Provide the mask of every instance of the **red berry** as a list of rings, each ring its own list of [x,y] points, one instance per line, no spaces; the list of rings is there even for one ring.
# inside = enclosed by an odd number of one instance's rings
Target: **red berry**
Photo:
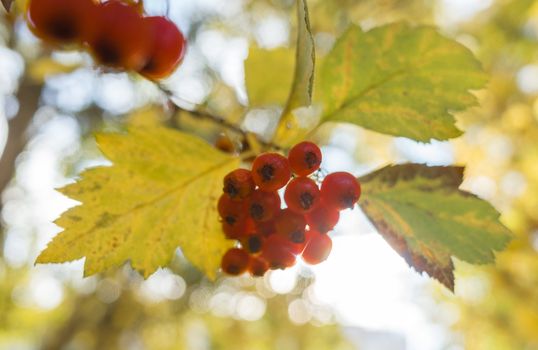
[[[284,197],[288,208],[299,213],[305,214],[313,210],[320,202],[320,191],[316,183],[312,180],[306,177],[299,177],[294,179],[287,185]]]
[[[253,221],[249,219],[244,219],[232,225],[230,225],[224,221],[222,223],[222,228],[226,238],[240,240],[247,236],[255,233],[255,229]]]
[[[221,263],[221,267],[224,272],[230,275],[234,275],[236,276],[246,272],[250,259],[248,253],[241,249],[236,248],[232,248],[227,251],[222,258]]]
[[[276,233],[275,219],[267,221],[263,222],[255,222],[256,232],[260,234],[265,237],[267,237],[275,233]]]
[[[96,14],[96,4],[91,0],[31,0],[28,7],[27,18],[29,26],[35,35],[49,42],[57,44],[63,44],[82,43],[89,37],[91,32],[94,27],[93,21]]]
[[[272,269],[284,269],[292,266],[295,264],[296,260],[295,254],[293,252],[293,247],[287,239],[281,236],[277,235],[271,235],[266,241],[263,248],[261,257],[266,260]]]
[[[301,255],[306,245],[306,232],[305,235],[305,239],[303,242],[299,243],[289,242],[290,247],[293,254],[296,255]]]
[[[264,191],[276,191],[287,184],[291,176],[291,172],[288,159],[281,155],[276,153],[266,153],[258,156],[253,163],[252,172],[254,181],[259,188]]]
[[[276,232],[287,239],[291,242],[296,243],[301,243],[305,241],[305,236],[306,220],[304,216],[291,210],[288,208],[282,209],[275,219]]]
[[[126,4],[119,0],[110,0],[99,5],[96,18],[94,20],[94,24],[96,31],[88,41],[91,51],[98,62],[112,67],[138,71],[147,63],[150,56],[152,33],[151,28],[138,11],[136,7]]]
[[[164,78],[171,74],[181,61],[185,53],[186,42],[184,37],[175,24],[164,17],[148,17],[143,20],[148,23],[152,29],[153,37],[153,45],[149,59],[143,68],[139,72],[146,77],[154,80]]]
[[[322,156],[321,151],[317,145],[311,142],[304,141],[298,144],[293,147],[290,151],[288,157],[292,171],[296,174],[300,176],[306,176],[310,174],[319,169],[322,160]]]
[[[327,205],[336,209],[341,210],[353,207],[360,197],[361,191],[360,183],[358,181],[354,176],[346,172],[334,172],[336,173],[329,174],[323,181],[321,188],[322,199]]]
[[[267,221],[273,218],[275,214],[279,212],[281,203],[281,199],[277,192],[265,192],[260,190],[256,190],[248,200],[248,213],[252,219],[258,222]]]
[[[318,232],[314,231],[309,231],[307,234],[308,239],[304,250],[302,254],[303,260],[309,264],[314,265],[324,261],[328,258],[332,248],[332,241],[330,237],[326,234],[322,234]]]
[[[308,224],[310,228],[322,233],[326,233],[333,229],[338,222],[340,216],[339,211],[328,206],[323,202],[306,215],[306,219]]]
[[[222,220],[222,229],[228,239],[239,239],[242,237],[255,231],[254,223],[247,216],[245,202],[241,201],[234,201],[224,194],[220,198],[217,207],[220,216]]]
[[[246,198],[251,195],[255,188],[255,185],[253,180],[251,171],[244,169],[239,168],[233,171],[226,175],[223,182],[224,183],[223,192],[227,194],[230,198],[235,199],[242,199]]]
[[[245,202],[238,202],[231,200],[228,196],[223,194],[219,199],[217,207],[219,214],[225,223],[232,226],[246,219],[245,210]]]
[[[247,236],[241,240],[242,247],[249,253],[252,254],[257,254],[261,252],[264,244],[265,239],[262,235],[258,234],[253,234]]]
[[[255,257],[251,256],[250,259],[248,269],[252,276],[258,277],[262,277],[269,269],[269,265],[267,261],[261,257]]]

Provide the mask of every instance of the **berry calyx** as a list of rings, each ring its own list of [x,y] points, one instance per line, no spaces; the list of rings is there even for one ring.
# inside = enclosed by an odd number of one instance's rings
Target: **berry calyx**
[[[152,29],[152,47],[147,61],[139,73],[146,77],[154,80],[161,79],[171,74],[179,64],[183,58],[185,53],[186,43],[185,38],[174,23],[164,17],[147,17],[143,19]]]
[[[338,210],[328,206],[323,202],[306,215],[307,224],[310,228],[322,233],[326,233],[330,231],[335,227],[339,220],[340,215]]]
[[[316,231],[311,230],[307,234],[307,242],[304,250],[302,253],[302,257],[305,262],[311,265],[315,265],[320,263],[326,260],[330,254],[332,247],[332,241],[330,237],[326,234],[322,234]]]
[[[305,214],[313,210],[320,202],[320,191],[317,184],[309,178],[305,177],[299,177],[294,179],[288,184],[284,195],[285,201],[288,207],[289,208],[294,211]]]
[[[275,192],[267,192],[259,190],[256,190],[249,199],[248,204],[248,212],[250,216],[254,221],[259,222],[267,221],[273,218],[278,211],[279,213],[281,202],[280,196]]]
[[[252,173],[255,184],[263,191],[276,191],[285,186],[288,182],[291,176],[291,172],[288,159],[281,155],[276,153],[265,153],[258,156],[253,162]]]
[[[319,169],[322,159],[322,155],[321,151],[317,145],[311,142],[306,141],[298,144],[293,147],[289,152],[288,157],[292,171],[296,174],[300,176],[306,176],[311,174],[315,171]]]
[[[251,171],[244,169],[239,168],[231,172],[224,177],[223,184],[223,192],[227,194],[231,199],[244,199],[250,196],[255,189],[255,184],[252,175]]]
[[[224,272],[230,275],[234,275],[236,276],[246,272],[249,264],[250,258],[247,252],[241,249],[237,248],[232,248],[227,251],[222,258],[221,263],[221,267]]]
[[[304,216],[300,214],[295,212],[288,208],[282,209],[275,219],[275,225],[277,234],[286,238],[291,242],[296,243],[303,243],[305,240],[305,236],[306,220]]]
[[[110,0],[99,5],[94,25],[96,30],[88,40],[90,50],[97,61],[102,64],[115,68],[119,68],[138,71],[147,63],[150,56],[153,34],[151,28],[138,11],[136,7],[127,4],[119,0]]]
[[[257,254],[261,252],[263,247],[264,243],[265,240],[263,236],[259,234],[252,234],[254,235],[249,235],[245,237],[242,241],[242,246],[248,253],[253,254]]]
[[[323,181],[321,187],[321,191],[322,199],[327,205],[336,209],[341,210],[352,208],[359,199],[360,198],[361,190],[360,184],[356,178],[352,174],[345,172],[336,172],[328,175]]]
[[[97,5],[91,0],[31,0],[28,7],[27,16],[29,27],[36,36],[44,40],[54,44],[68,44],[81,43],[87,40],[93,29],[93,22]]]

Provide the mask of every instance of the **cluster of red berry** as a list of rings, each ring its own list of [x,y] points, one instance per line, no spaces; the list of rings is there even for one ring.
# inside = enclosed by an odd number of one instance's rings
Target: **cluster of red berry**
[[[143,17],[141,6],[119,0],[110,0],[101,3],[97,0],[30,0],[27,12],[27,19],[30,29],[40,38],[52,44],[59,45],[79,45],[87,47],[98,63],[117,69],[122,69],[135,71],[150,79],[161,79],[171,74],[181,61],[184,55],[186,43],[184,37],[175,24],[164,17]]]
[[[253,162],[252,171],[244,169],[237,169],[225,176],[223,194],[218,201],[218,211],[222,219],[223,232],[228,239],[238,240],[240,246],[227,251],[222,259],[221,267],[224,272],[231,275],[239,275],[247,271],[254,276],[263,276],[268,269],[284,269],[294,265],[298,256],[302,255],[303,260],[310,264],[317,264],[327,259],[332,248],[332,242],[327,233],[332,230],[339,220],[339,211],[353,207],[358,200],[361,192],[360,184],[354,176],[346,172],[338,172],[330,174],[324,178],[320,189],[316,182],[308,176],[319,169],[322,158],[321,152],[317,145],[310,142],[303,142],[296,145],[290,150],[288,158],[276,153],[265,153],[258,156]],[[285,186],[284,199],[287,208],[281,208],[281,199],[277,191]],[[296,175],[292,180],[292,172]]]

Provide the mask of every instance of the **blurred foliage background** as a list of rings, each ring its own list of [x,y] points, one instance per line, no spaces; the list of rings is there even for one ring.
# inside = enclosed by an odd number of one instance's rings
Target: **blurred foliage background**
[[[87,167],[105,163],[94,145],[92,131],[116,129],[131,111],[150,104],[160,105],[171,125],[200,134],[210,142],[217,142],[224,133],[238,144],[239,136],[187,114],[170,115],[166,97],[154,84],[134,75],[97,69],[87,55],[78,51],[58,51],[41,43],[28,30],[22,16],[25,1],[18,1],[12,15],[0,11],[0,178],[2,232],[0,266],[0,349],[453,349],[538,349],[538,53],[538,0],[311,0],[309,4],[319,60],[331,47],[337,37],[352,22],[366,29],[398,20],[439,26],[442,33],[463,43],[477,55],[491,77],[487,89],[477,92],[481,105],[457,116],[459,125],[467,134],[453,141],[424,144],[349,127],[324,127],[319,133],[328,169],[349,170],[359,175],[391,162],[414,161],[432,165],[467,164],[465,188],[492,202],[503,214],[502,221],[517,234],[508,250],[498,255],[497,266],[473,267],[458,262],[455,296],[427,278],[416,275],[375,233],[359,210],[347,214],[337,229],[333,257],[319,269],[299,266],[288,272],[273,272],[262,279],[238,278],[208,282],[183,259],[179,251],[173,264],[145,281],[127,266],[109,274],[83,279],[81,262],[56,266],[33,266],[34,258],[59,229],[51,222],[73,202],[53,191]],[[245,112],[248,101],[242,65],[252,47],[268,49],[293,48],[295,31],[294,0],[213,0],[179,1],[145,0],[147,13],[168,14],[189,37],[189,51],[182,68],[161,84],[177,96],[176,102],[188,109],[202,106],[253,132],[266,133],[276,126],[277,109],[268,108]],[[261,82],[273,73],[260,70]],[[287,93],[288,86],[274,87]]]

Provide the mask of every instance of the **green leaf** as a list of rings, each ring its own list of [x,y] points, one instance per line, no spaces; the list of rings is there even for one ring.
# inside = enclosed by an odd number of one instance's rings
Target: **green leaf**
[[[312,102],[312,96],[314,80],[315,64],[315,45],[311,29],[307,4],[306,0],[297,0],[297,7],[298,29],[296,49],[295,68],[294,78],[290,93],[286,105],[283,110],[279,124],[275,134],[275,141],[283,146],[291,146],[298,138],[304,134],[304,127],[301,127],[303,123],[300,116],[294,112],[297,108],[310,106]],[[308,119],[316,119],[310,116],[307,116]],[[317,123],[318,119],[313,121]]]
[[[245,63],[245,77],[250,107],[262,107],[272,105],[285,105],[289,92],[289,88],[293,81],[293,72],[294,68],[293,63],[293,51],[287,48],[280,48],[273,50],[267,50],[254,47],[250,48],[248,57]]]
[[[411,27],[405,24],[397,23],[373,29],[365,33],[357,26],[350,27],[337,42],[324,61],[320,71],[319,84],[316,88],[316,93],[323,103],[324,108],[322,121],[334,121],[352,123],[382,133],[409,138],[420,141],[428,141],[433,138],[443,140],[459,136],[462,132],[456,128],[452,112],[463,110],[475,104],[477,100],[468,90],[483,88],[487,79],[478,62],[469,50],[460,44],[444,37],[431,27]]]
[[[53,239],[37,259],[36,263],[61,263],[86,257],[84,269],[86,276],[94,274],[122,264],[128,260],[134,268],[147,277],[160,267],[168,265],[179,245],[188,260],[214,279],[222,255],[229,246],[222,233],[215,204],[222,190],[222,177],[239,165],[239,160],[218,151],[201,139],[187,134],[160,126],[155,120],[156,112],[146,111],[136,115],[125,134],[97,134],[97,142],[104,155],[114,163],[112,167],[98,167],[85,171],[78,182],[67,186],[60,190],[63,194],[83,203],[64,213],[56,223],[65,229]]]
[[[430,167],[414,164],[405,164],[386,167],[359,179],[363,187],[363,192],[360,206],[386,241],[413,267],[419,272],[425,272],[442,283],[450,290],[454,290],[454,279],[452,257],[475,264],[494,263],[494,251],[503,250],[511,238],[509,230],[499,222],[499,214],[490,204],[467,192],[458,189],[462,181],[464,168],[458,167]]]
[[[1,0],[3,6],[7,12],[10,12],[11,7],[13,2],[15,1],[13,0]]]

